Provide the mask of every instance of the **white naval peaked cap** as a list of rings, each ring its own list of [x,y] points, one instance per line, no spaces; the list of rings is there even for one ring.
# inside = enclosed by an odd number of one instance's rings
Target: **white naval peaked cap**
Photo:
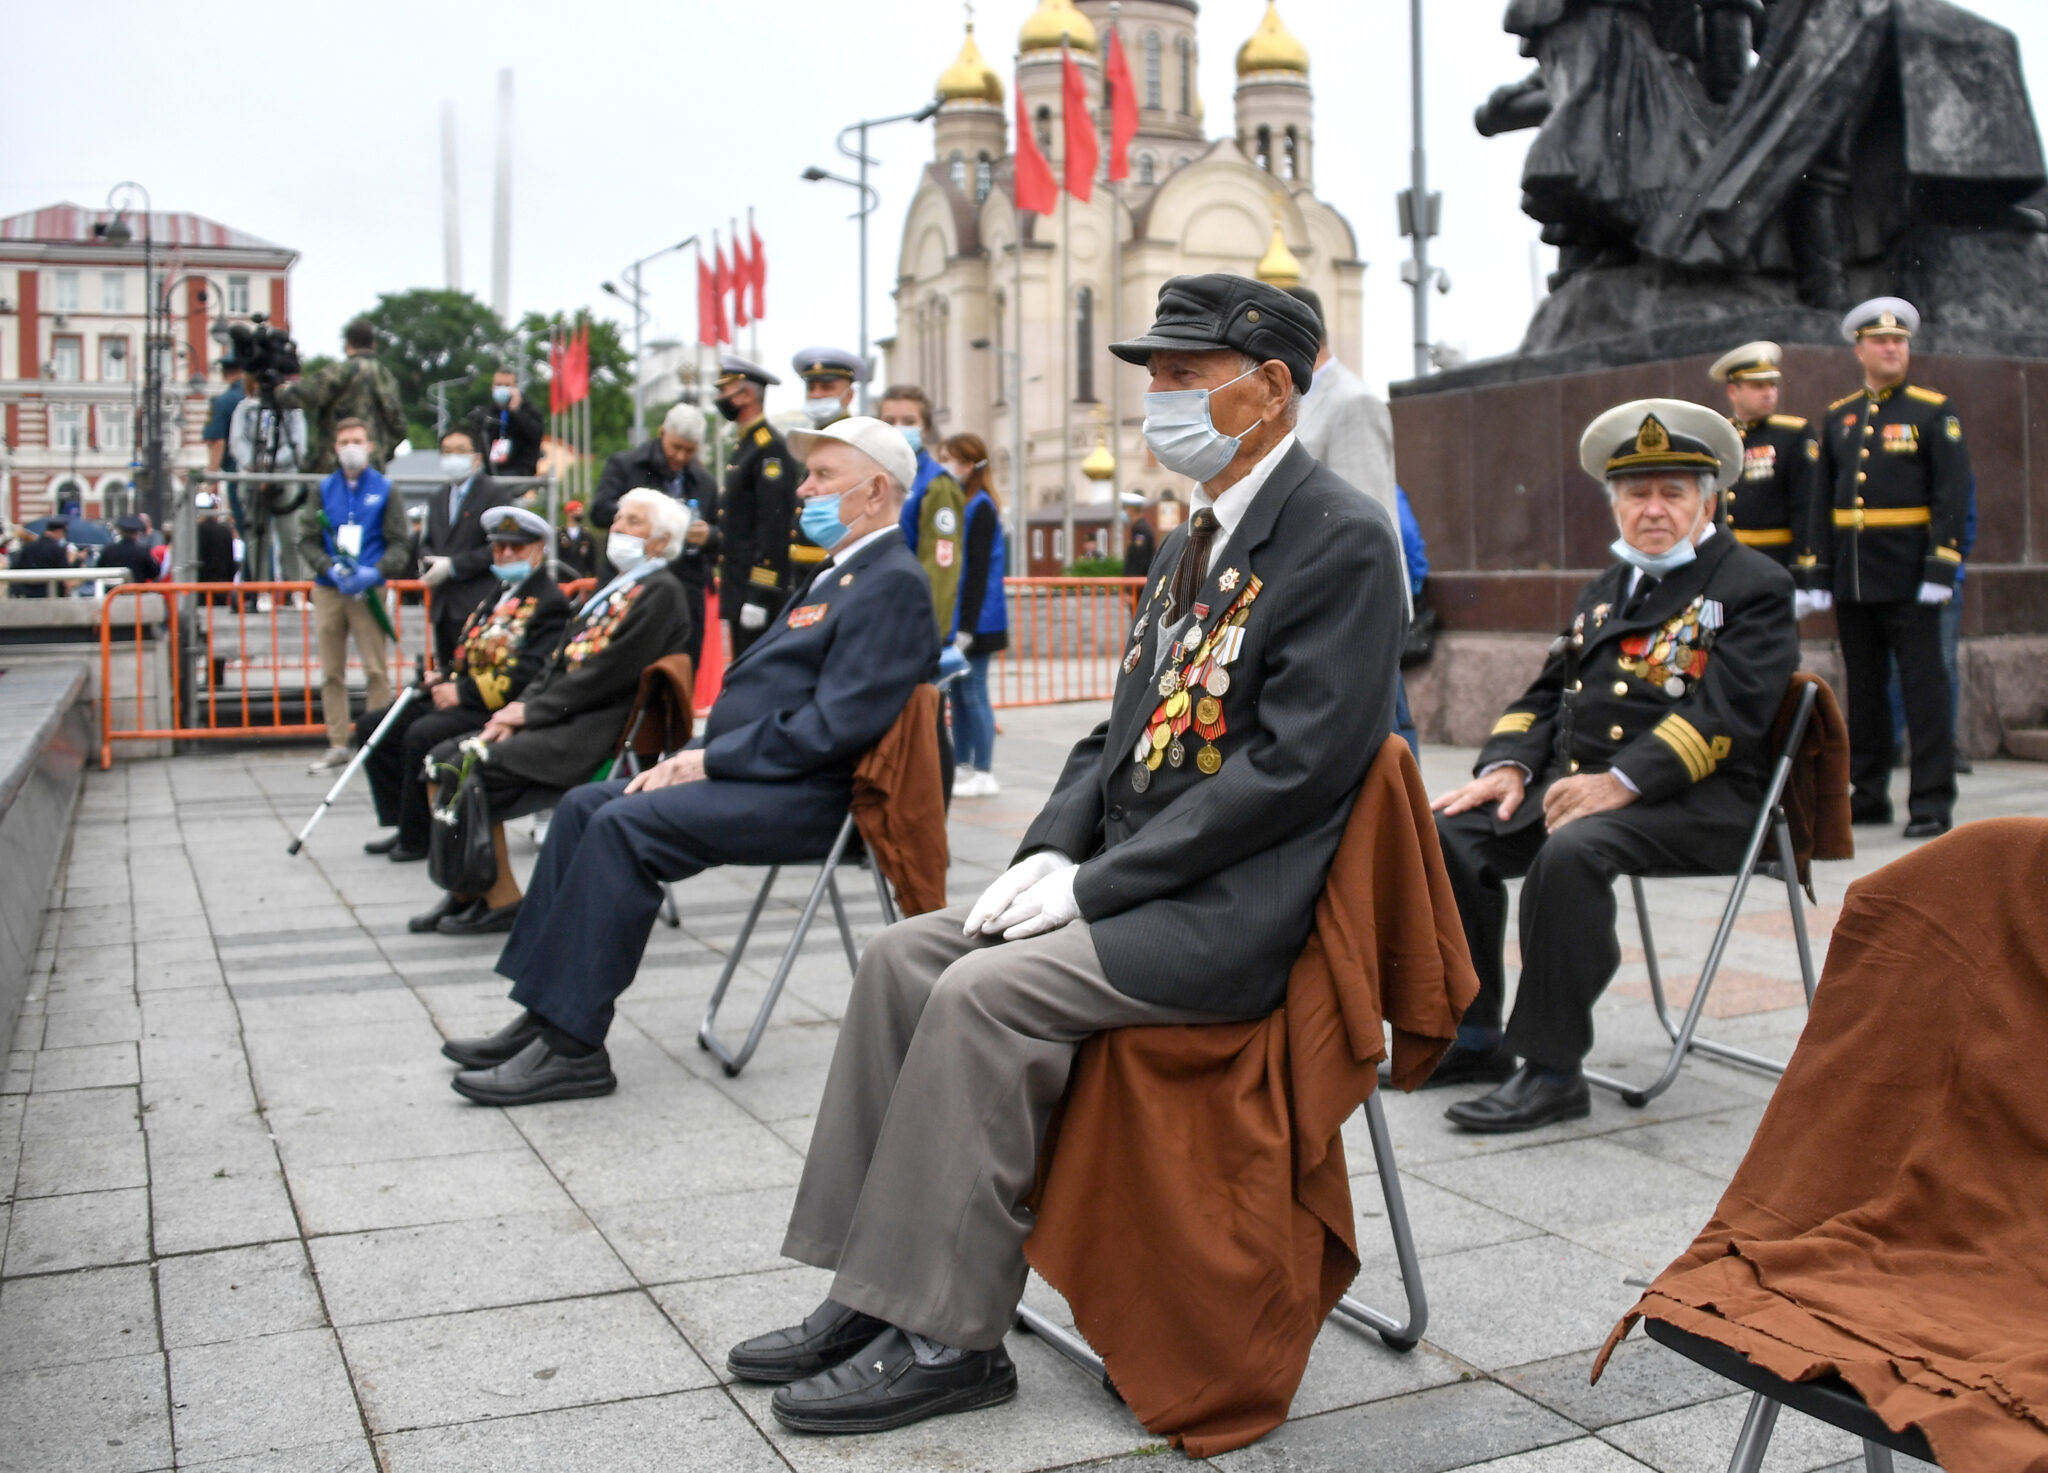
[[[1901,335],[1909,337],[1919,330],[1921,322],[1920,312],[1913,304],[1899,297],[1883,296],[1864,301],[1846,313],[1841,322],[1841,332],[1844,340],[1853,343],[1868,335]]]
[[[1655,398],[1631,401],[1605,411],[1590,423],[1580,440],[1580,464],[1587,474],[1604,486],[1612,476],[1664,470],[1715,473],[1717,490],[1725,489],[1740,475],[1743,464],[1742,440],[1725,415],[1689,401]]]

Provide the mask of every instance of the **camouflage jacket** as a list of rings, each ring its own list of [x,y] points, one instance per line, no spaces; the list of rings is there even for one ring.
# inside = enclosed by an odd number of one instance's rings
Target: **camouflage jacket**
[[[311,422],[312,470],[324,473],[337,468],[333,443],[336,426],[346,418],[360,418],[369,428],[373,465],[381,470],[398,443],[409,433],[397,385],[390,371],[367,355],[351,355],[327,365],[280,391],[279,400],[302,406]]]

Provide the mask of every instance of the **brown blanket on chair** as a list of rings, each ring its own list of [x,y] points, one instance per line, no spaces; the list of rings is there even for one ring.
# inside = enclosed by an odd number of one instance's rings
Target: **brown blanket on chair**
[[[2048,820],[2007,819],[1969,824],[1851,885],[1803,1036],[1750,1147],[1709,1225],[1615,1329],[1593,1372],[1643,1314],[1726,1345],[1791,1381],[1839,1373],[1893,1429],[1917,1424],[1949,1473],[2048,1473],[2048,1047],[2048,912],[2041,900],[2048,865]]]
[[[892,883],[901,913],[907,917],[945,908],[949,853],[937,730],[939,692],[934,685],[920,685],[890,730],[861,760],[855,769],[852,812],[863,843],[885,877]]]
[[[1782,800],[1802,884],[1813,899],[1810,870],[1812,859],[1834,860],[1853,858],[1854,848],[1849,797],[1849,746],[1845,720],[1831,688],[1816,674],[1796,672],[1772,727],[1772,750],[1781,749],[1803,685],[1816,685],[1819,692],[1809,726],[1792,766]]]
[[[1374,764],[1355,804],[1282,1008],[1261,1021],[1117,1030],[1091,1038],[1079,1054],[1063,1112],[1042,1154],[1036,1225],[1025,1249],[1030,1262],[1063,1294],[1125,1401],[1147,1428],[1202,1458],[1250,1443],[1284,1420],[1319,1328],[1359,1269],[1341,1128],[1373,1091],[1392,1025],[1394,1082],[1411,1090],[1435,1068],[1477,986],[1417,765],[1405,744],[1392,737]]]

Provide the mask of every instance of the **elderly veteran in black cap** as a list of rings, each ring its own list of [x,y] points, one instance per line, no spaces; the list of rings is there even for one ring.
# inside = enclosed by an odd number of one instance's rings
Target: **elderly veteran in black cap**
[[[424,677],[424,698],[412,701],[364,762],[378,823],[397,826],[392,834],[366,842],[364,851],[401,863],[427,858],[430,820],[426,770],[428,755],[440,744],[481,730],[493,714],[519,698],[553,655],[572,612],[547,569],[554,538],[548,523],[532,511],[498,504],[483,511],[480,523],[488,542],[493,593],[474,606],[456,634],[448,667]],[[354,745],[364,745],[388,713],[389,707],[366,712],[355,724]]]
[[[1593,1043],[1592,1008],[1620,964],[1613,883],[1618,874],[1726,874],[1738,867],[1767,776],[1770,729],[1799,657],[1790,575],[1772,560],[1716,529],[1714,501],[1739,476],[1743,447],[1728,419],[1693,403],[1653,398],[1621,405],[1593,420],[1580,441],[1580,465],[1607,490],[1618,529],[1614,565],[1586,586],[1535,682],[1499,718],[1475,765],[1476,780],[1435,800],[1440,838],[1481,988],[1430,1084],[1491,1082],[1500,1089],[1447,1110],[1452,1122],[1476,1132],[1514,1132],[1589,1114],[1589,1092],[1580,1064]],[[1520,907],[1521,974],[1513,1013],[1503,1034],[1506,880],[1525,876]]]
[[[863,954],[813,1133],[783,1252],[835,1274],[829,1297],[799,1324],[734,1346],[727,1366],[742,1379],[782,1383],[771,1409],[786,1426],[816,1432],[875,1431],[1002,1401],[1015,1393],[1016,1373],[1002,1346],[1025,1282],[1029,1192],[1048,1120],[1085,1038],[1116,1027],[1258,1018],[1279,1006],[1356,793],[1390,729],[1405,616],[1398,535],[1390,517],[1299,447],[1293,425],[1317,355],[1318,323],[1308,306],[1257,280],[1218,274],[1169,279],[1149,332],[1110,351],[1151,371],[1144,436],[1163,465],[1198,481],[1192,518],[1163,542],[1131,632],[1109,718],[1079,743],[1008,870],[973,903],[891,926]]]
[[[714,406],[736,429],[735,448],[727,467],[719,514],[722,548],[719,591],[721,616],[728,627],[734,657],[742,653],[766,631],[770,618],[788,597],[790,529],[795,523],[802,472],[780,432],[766,419],[765,390],[781,380],[761,366],[734,354],[723,357]]]
[[[1892,664],[1896,661],[1911,754],[1908,838],[1936,837],[1950,828],[1956,794],[1953,710],[1942,644],[1942,615],[1959,582],[1973,478],[1960,420],[1947,395],[1909,381],[1911,336],[1920,324],[1919,312],[1906,300],[1880,296],[1851,309],[1840,325],[1863,371],[1864,387],[1830,404],[1824,417],[1803,585],[1814,608],[1834,610],[1844,666],[1854,822],[1884,824],[1894,818],[1889,793],[1893,731],[1887,691]]]
[[[1806,418],[1779,413],[1782,350],[1776,342],[1758,341],[1742,345],[1721,356],[1708,370],[1709,378],[1726,386],[1730,420],[1743,441],[1741,474],[1722,496],[1721,514],[1736,540],[1765,554],[1783,566],[1792,566],[1800,549],[1796,544],[1809,521],[1814,467],[1819,454],[1817,441]]]

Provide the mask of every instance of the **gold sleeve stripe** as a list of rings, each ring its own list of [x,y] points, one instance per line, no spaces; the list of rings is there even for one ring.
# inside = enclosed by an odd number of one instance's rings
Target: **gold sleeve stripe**
[[[1944,560],[1960,564],[1963,560],[1963,556],[1957,549],[1946,547],[1938,547],[1934,550],[1936,556]]]
[[[1794,533],[1787,527],[1755,530],[1733,529],[1736,539],[1745,546],[1788,546],[1794,543]]]
[[[1668,715],[1652,730],[1652,734],[1672,749],[1686,767],[1692,780],[1698,782],[1710,775],[1718,764],[1718,757],[1697,729],[1683,717],[1674,712]]]
[[[1492,735],[1515,734],[1524,734],[1532,729],[1535,718],[1534,712],[1509,712],[1497,720],[1492,729]]]
[[[1833,526],[1856,528],[1890,528],[1928,525],[1931,521],[1931,508],[1923,506],[1899,508],[1874,508],[1832,509]]]

